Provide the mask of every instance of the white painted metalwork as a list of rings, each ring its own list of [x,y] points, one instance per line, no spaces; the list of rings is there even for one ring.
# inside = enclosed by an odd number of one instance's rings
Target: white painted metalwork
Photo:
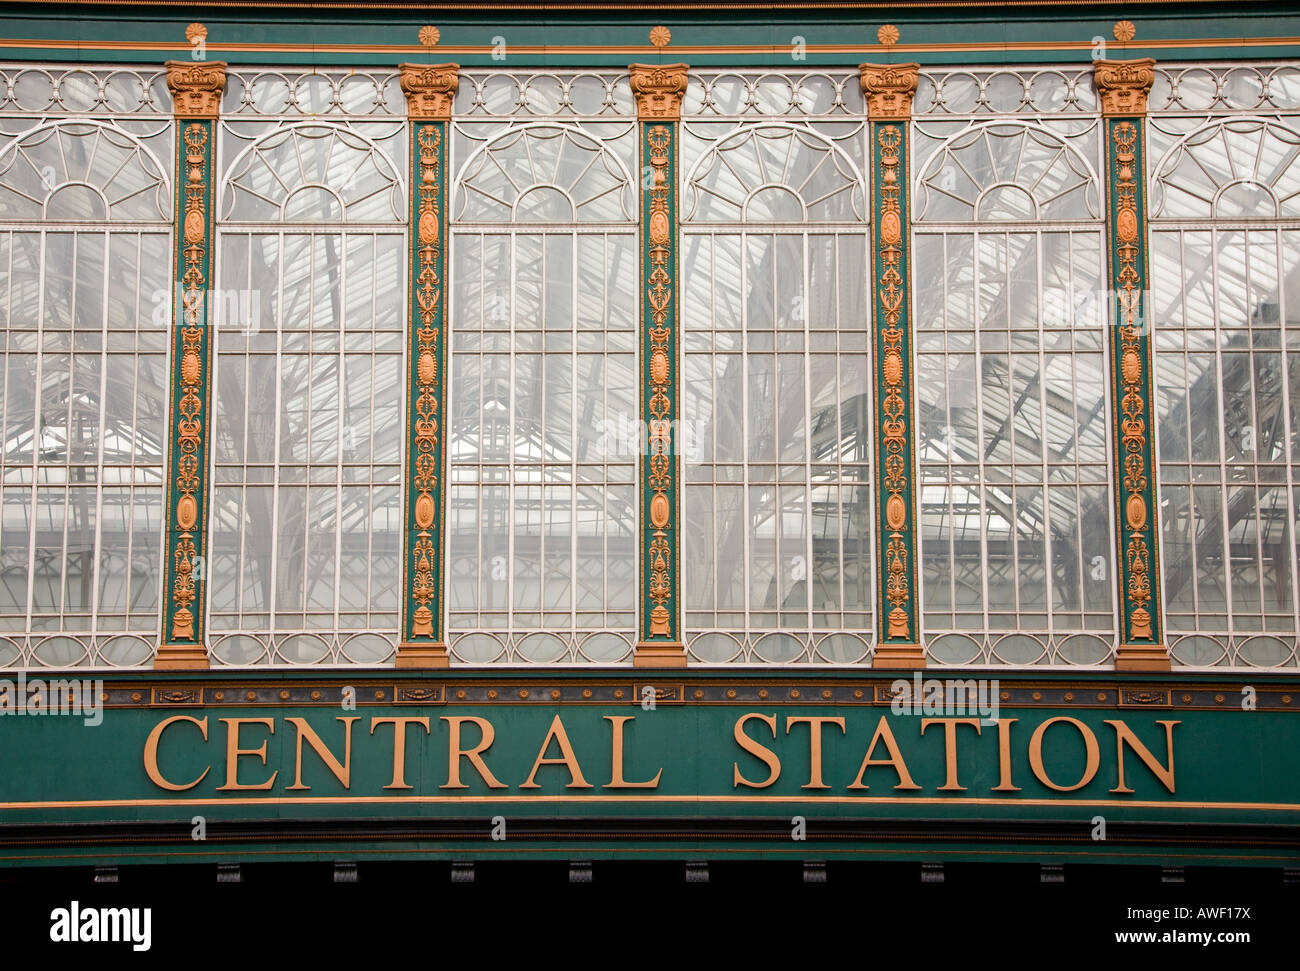
[[[697,123],[705,118],[764,120],[811,118],[832,119],[840,117],[851,123],[860,121],[865,109],[858,72],[838,70],[825,71],[753,73],[741,71],[693,71],[683,101],[683,116]]]
[[[151,76],[114,69],[1,68],[0,75],[0,284],[0,442],[0,667],[143,666],[150,663],[158,642],[169,317],[166,300],[171,273],[171,118],[140,120],[116,112],[156,113]]]
[[[552,118],[583,119],[584,125],[594,120],[620,118],[635,120],[637,116],[635,101],[626,71],[554,71],[535,73],[472,69],[462,69],[453,106],[454,116],[464,121],[476,118]]]
[[[1300,615],[1300,555],[1295,534],[1300,503],[1300,247],[1300,76],[1294,65],[1209,65],[1158,71],[1148,125],[1154,333],[1156,345],[1157,449],[1165,623],[1174,664],[1189,667],[1296,667]]]
[[[687,650],[693,662],[709,664],[858,664],[871,658],[875,609],[871,460],[870,273],[866,225],[867,132],[856,72],[799,76],[719,74],[690,79],[682,128],[683,304],[684,513],[682,590]]]
[[[291,76],[267,72],[235,79],[221,126],[218,247],[216,255],[213,474],[209,583],[211,656],[219,664],[392,664],[398,631],[406,296],[406,122],[333,119],[334,113],[384,111],[396,80],[339,74]],[[246,122],[244,113],[281,114]]]
[[[635,123],[552,117],[508,126],[456,120],[453,136],[450,399],[447,625],[450,651],[458,663],[629,663],[636,629],[637,318],[639,309]],[[475,115],[500,102],[487,79],[463,110]],[[511,81],[533,93],[548,81]],[[548,109],[572,114],[576,106],[557,100]],[[538,111],[535,94],[527,110]]]
[[[166,85],[165,72],[156,66],[145,67],[0,63],[0,117],[30,118],[34,116],[75,115],[110,116],[118,120],[130,117],[150,118],[170,123],[172,115],[172,100]]]
[[[1116,641],[1115,572],[1106,355],[1105,257],[1100,120],[1088,72],[1075,69],[921,72],[913,132],[913,276],[923,627],[928,656],[939,665],[1105,665],[1113,656]]]

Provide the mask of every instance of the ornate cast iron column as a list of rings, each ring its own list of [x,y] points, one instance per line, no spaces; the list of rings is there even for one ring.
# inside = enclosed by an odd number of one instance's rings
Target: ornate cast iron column
[[[408,379],[406,417],[407,429],[404,478],[405,494],[405,525],[403,538],[402,629],[396,660],[397,668],[441,668],[449,665],[443,625],[444,560],[446,504],[446,367],[447,355],[446,285],[448,151],[447,146],[453,99],[458,86],[458,64],[422,65],[400,64],[400,85],[407,99],[409,127],[410,255],[408,293]]]
[[[688,65],[633,65],[629,68],[638,110],[641,172],[651,174],[651,182],[640,186],[641,264],[641,412],[647,428],[647,453],[640,460],[640,636],[634,656],[635,667],[685,667],[686,661],[681,628],[680,593],[680,466],[678,451],[679,396],[676,385],[680,371],[679,340],[679,311],[678,140],[682,98],[687,85]]]
[[[1109,288],[1114,296],[1110,338],[1112,410],[1116,423],[1114,431],[1121,627],[1116,665],[1118,670],[1150,671],[1170,670],[1170,663],[1163,637],[1159,580],[1159,536],[1155,496],[1154,431],[1154,399],[1148,289],[1147,225],[1145,203],[1145,118],[1148,94],[1154,80],[1154,59],[1096,62],[1094,70],[1095,85],[1101,97],[1105,136]]]
[[[914,398],[912,380],[909,256],[909,202],[908,124],[918,80],[919,64],[879,65],[864,64],[860,68],[860,85],[867,101],[871,145],[872,215],[875,442],[875,474],[878,509],[877,530],[878,613],[876,646],[873,661],[874,668],[924,668],[925,652],[920,638],[918,601]]]
[[[226,72],[225,62],[167,61],[166,78],[173,100],[177,129],[177,148],[174,166],[175,199],[173,264],[176,284],[173,311],[174,330],[171,341],[171,368],[163,603],[163,626],[155,669],[204,669],[209,667],[204,631],[208,523],[212,332],[208,315],[214,241],[214,164],[216,125]]]

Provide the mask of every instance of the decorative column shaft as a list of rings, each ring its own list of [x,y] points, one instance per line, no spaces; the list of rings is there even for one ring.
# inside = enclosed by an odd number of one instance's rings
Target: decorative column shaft
[[[445,579],[447,340],[446,254],[448,246],[447,147],[453,99],[458,86],[458,64],[420,65],[400,64],[400,85],[407,99],[409,128],[409,233],[407,437],[404,474],[405,512],[403,543],[402,630],[396,660],[397,668],[441,668],[449,665],[443,622]]]
[[[688,65],[633,65],[629,68],[638,110],[641,172],[653,173],[650,186],[641,185],[641,286],[643,298],[641,317],[641,411],[647,430],[647,453],[640,460],[640,636],[634,656],[635,667],[685,667],[686,659],[681,628],[680,591],[680,466],[677,427],[681,418],[677,383],[680,372],[678,176],[681,103],[687,85]]]
[[[163,627],[154,666],[158,669],[204,669],[210,667],[204,635],[209,493],[209,457],[211,426],[211,373],[213,336],[208,315],[214,241],[214,162],[217,117],[227,69],[224,62],[166,62],[166,78],[173,100],[178,133],[173,176],[175,188],[173,264],[176,282],[173,315],[166,499],[166,546],[164,554]]]
[[[1149,276],[1145,190],[1145,118],[1148,94],[1154,80],[1154,59],[1096,62],[1093,77],[1101,98],[1105,135],[1109,287],[1114,297],[1110,302],[1115,316],[1110,329],[1112,413],[1115,418],[1115,459],[1121,627],[1116,664],[1118,670],[1149,671],[1169,670],[1170,662],[1163,638],[1159,581],[1159,546],[1153,446],[1154,424],[1151,323],[1147,296]]]
[[[881,65],[861,65],[860,84],[868,105],[872,182],[874,387],[879,619],[873,668],[924,668],[926,655],[920,637],[918,600],[914,405],[910,297],[908,124],[919,71],[919,64]]]

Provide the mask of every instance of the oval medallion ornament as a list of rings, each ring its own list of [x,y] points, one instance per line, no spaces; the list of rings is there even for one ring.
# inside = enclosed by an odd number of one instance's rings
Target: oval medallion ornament
[[[1132,494],[1128,499],[1126,505],[1126,516],[1128,524],[1131,529],[1141,529],[1146,525],[1147,511],[1145,502],[1141,494]]]
[[[650,517],[652,525],[656,528],[662,528],[668,524],[669,504],[667,497],[664,493],[656,493],[651,500],[650,507]]]
[[[656,211],[651,216],[649,225],[651,242],[661,245],[667,242],[669,237],[669,221],[667,215],[662,211]]]
[[[892,210],[884,214],[881,220],[881,237],[883,242],[888,245],[897,245],[901,240],[901,226],[898,214]]]
[[[1137,218],[1135,212],[1131,209],[1121,209],[1118,215],[1116,227],[1119,238],[1125,242],[1133,242],[1137,237]]]
[[[195,499],[192,495],[186,494],[181,497],[177,504],[176,511],[177,523],[183,531],[193,529],[197,521],[197,504]]]
[[[896,386],[901,383],[903,370],[901,355],[895,350],[891,348],[885,355],[883,368],[885,381],[887,386]]]
[[[900,530],[903,526],[905,521],[906,505],[899,494],[890,495],[886,505],[886,518],[887,524],[891,530]]]
[[[181,373],[182,383],[187,386],[195,385],[199,382],[201,374],[201,366],[199,357],[192,349],[184,354],[181,364]]]
[[[436,377],[436,362],[432,353],[426,350],[420,354],[417,364],[417,376],[418,380],[421,385],[428,385],[433,383]]]
[[[656,349],[651,356],[650,367],[650,374],[653,385],[661,385],[666,383],[668,379],[668,357],[662,349]]]
[[[429,244],[433,242],[437,235],[437,224],[435,216],[432,212],[426,211],[420,215],[418,227],[418,237],[421,244]]]
[[[1123,355],[1121,361],[1121,374],[1125,384],[1136,384],[1141,376],[1141,360],[1139,354],[1134,350],[1130,348]]]
[[[194,243],[201,241],[204,234],[204,219],[202,213],[197,210],[190,210],[185,219],[184,226],[184,234],[187,242]]]
[[[416,500],[414,510],[416,525],[422,530],[428,529],[433,522],[434,504],[432,496],[428,493],[422,493]]]

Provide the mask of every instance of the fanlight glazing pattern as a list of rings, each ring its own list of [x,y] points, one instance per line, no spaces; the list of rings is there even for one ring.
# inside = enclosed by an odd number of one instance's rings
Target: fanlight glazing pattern
[[[626,120],[609,124],[569,120],[528,121],[502,132],[500,123],[456,122],[452,165],[460,172],[453,190],[448,551],[448,626],[451,655],[461,663],[546,663],[617,664],[629,662],[635,635],[637,403],[636,334],[639,268],[634,189],[635,129]]]
[[[308,123],[279,128],[249,145],[232,164],[222,189],[221,213],[224,220],[234,222],[268,222],[272,221],[345,223],[392,222],[405,220],[404,181],[397,166],[380,144],[364,134],[339,125]]]
[[[225,164],[217,251],[215,400],[210,623],[215,664],[391,664],[397,636],[401,529],[401,462],[406,259],[406,200],[400,160],[406,152],[405,123],[302,122],[279,120],[223,123],[224,149],[262,132]]]
[[[1256,113],[1257,106],[1290,104],[1293,76],[1283,68],[1232,69],[1213,67],[1168,75],[1169,107],[1149,119],[1150,164],[1156,204],[1152,225],[1152,310],[1156,339],[1157,445],[1165,616],[1173,663],[1190,667],[1296,667],[1300,622],[1296,525],[1300,510],[1300,288],[1300,117],[1293,112]],[[1186,105],[1209,105],[1194,113]]]
[[[702,102],[684,126],[683,322],[685,427],[680,437],[686,478],[682,584],[687,650],[692,662],[854,664],[870,659],[874,621],[874,547],[872,542],[869,269],[865,225],[866,128],[860,119],[851,123],[799,123],[762,119],[742,125],[698,120],[715,109]],[[769,78],[746,80],[747,92],[764,91]]]
[[[0,220],[43,222],[155,222],[169,218],[171,210],[169,179],[152,146],[117,126],[97,121],[56,120],[42,124],[12,139],[0,138]]]
[[[686,156],[694,162],[684,191],[683,220],[698,224],[749,221],[776,223],[812,223],[861,222],[866,217],[861,168],[844,148],[820,132],[798,124],[763,122],[743,126],[716,139],[697,161],[693,156],[713,126],[688,128]],[[861,126],[853,125],[857,139],[861,139]]]
[[[167,293],[170,282],[170,119],[152,118],[129,133],[122,126],[133,121],[108,114],[110,105],[132,105],[114,78],[133,75],[107,71],[63,73],[52,69],[9,76],[4,114],[24,104],[48,114],[5,117],[0,144],[0,327],[6,337],[0,359],[0,666],[148,665],[158,642],[166,402]],[[104,115],[93,120],[59,118],[69,105]]]
[[[1116,638],[1108,412],[1105,363],[1104,241],[1098,169],[1099,119],[1081,109],[1080,79],[1075,78],[1052,116],[917,122],[914,133],[917,170],[913,257],[924,624],[928,656],[938,664],[1105,664],[1112,657]],[[968,110],[1033,113],[1033,81],[1017,75],[995,96],[993,76],[962,91],[984,93]],[[952,92],[952,76],[929,89]]]
[[[629,167],[602,140],[573,125],[539,122],[509,129],[488,141],[469,157],[459,175],[453,213],[458,223],[498,222],[541,223],[624,223],[636,221],[635,201]]]
[[[1101,218],[1101,199],[1096,170],[1072,140],[1083,137],[1085,146],[1095,141],[1095,128],[1081,135],[1067,135],[1032,124],[993,122],[976,124],[935,144],[936,130],[918,131],[917,140],[928,150],[917,181],[913,217],[916,222],[968,222],[1051,221]]]
[[[1300,133],[1284,121],[1255,117],[1221,118],[1182,136],[1166,149],[1159,168],[1153,173],[1152,218],[1177,219],[1300,219],[1300,167],[1294,163],[1300,154]],[[1164,149],[1166,139],[1155,140]]]

